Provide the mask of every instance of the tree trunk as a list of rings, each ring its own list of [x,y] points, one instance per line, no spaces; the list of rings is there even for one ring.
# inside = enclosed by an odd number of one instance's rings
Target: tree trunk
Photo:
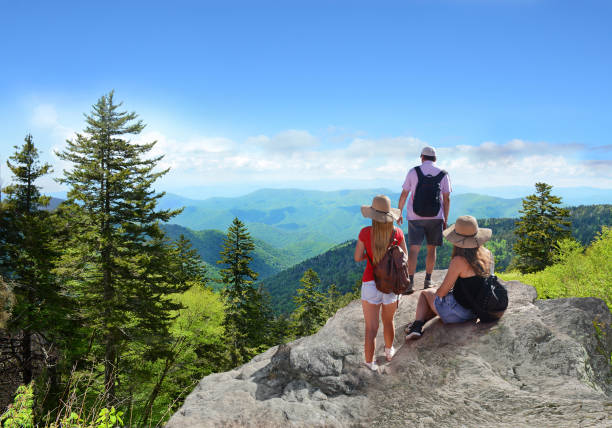
[[[116,352],[115,341],[113,333],[109,332],[106,339],[106,348],[104,365],[105,367],[105,386],[106,402],[107,406],[111,406],[115,404],[116,400],[115,382],[116,380],[116,368],[115,364],[116,360]]]
[[[32,356],[31,343],[32,333],[28,330],[24,330],[23,334],[23,338],[21,343],[22,347],[22,373],[23,382],[26,386],[31,382],[33,374],[32,363]]]

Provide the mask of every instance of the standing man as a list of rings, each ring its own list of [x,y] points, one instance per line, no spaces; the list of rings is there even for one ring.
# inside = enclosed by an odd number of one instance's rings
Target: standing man
[[[409,275],[412,283],[416,269],[418,253],[425,237],[427,245],[426,274],[423,288],[429,288],[431,284],[431,275],[435,265],[436,257],[436,247],[442,245],[442,231],[446,229],[449,212],[451,186],[449,177],[447,172],[434,166],[436,159],[436,153],[434,147],[424,147],[421,152],[421,165],[410,169],[403,184],[398,206],[400,210],[400,216],[397,222],[400,226],[404,220],[402,214],[405,203],[409,195],[407,207],[409,258]]]

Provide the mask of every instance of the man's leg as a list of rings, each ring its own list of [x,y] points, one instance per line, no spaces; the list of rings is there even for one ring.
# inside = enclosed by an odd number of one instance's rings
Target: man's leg
[[[420,250],[420,245],[410,245],[409,249],[409,253],[408,264],[409,274],[411,277],[415,274],[416,270],[418,255],[418,254]]]
[[[432,273],[435,266],[436,258],[436,246],[434,245],[427,245],[426,269],[426,274],[430,274]]]
[[[423,289],[428,289],[431,285],[431,277],[433,270],[435,266],[436,258],[436,246],[432,245],[427,245],[426,268],[426,272]]]
[[[436,247],[442,245],[443,220],[430,220],[426,227],[427,250],[426,263],[426,273],[424,283],[424,289],[430,288],[431,283],[431,275],[435,266],[436,260]]]
[[[418,221],[408,220],[408,242],[409,248],[408,267],[411,283],[413,280],[413,278],[416,271],[418,255],[422,243],[425,237],[425,231],[421,224],[422,223]]]

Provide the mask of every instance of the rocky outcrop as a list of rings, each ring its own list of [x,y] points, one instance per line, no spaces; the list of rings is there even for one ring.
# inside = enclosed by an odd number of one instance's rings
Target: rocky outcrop
[[[589,427],[609,426],[612,415],[612,388],[609,358],[612,347],[611,315],[603,301],[593,298],[578,298],[536,301],[536,293],[533,287],[517,282],[507,282],[511,303],[504,317],[496,323],[483,324],[471,322],[444,326],[437,317],[428,323],[420,340],[404,342],[403,327],[413,319],[418,293],[402,298],[396,317],[396,347],[398,351],[392,362],[386,364],[383,354],[382,325],[377,340],[377,359],[381,367],[378,372],[369,371],[362,365],[363,321],[360,301],[355,301],[339,311],[317,334],[271,349],[233,371],[208,376],[202,380],[167,424],[169,428],[246,426],[251,427],[359,427],[363,426],[466,427],[515,427],[519,426],[560,427],[572,426]],[[602,334],[595,334],[594,320],[604,325]],[[440,283],[445,271],[435,271],[433,280]],[[416,284],[423,284],[417,273]]]

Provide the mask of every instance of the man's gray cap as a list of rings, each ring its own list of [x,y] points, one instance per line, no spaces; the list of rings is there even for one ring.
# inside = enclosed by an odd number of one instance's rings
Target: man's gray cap
[[[435,149],[434,148],[430,146],[427,146],[423,148],[421,152],[421,155],[427,156],[431,156],[435,157],[436,155]]]

